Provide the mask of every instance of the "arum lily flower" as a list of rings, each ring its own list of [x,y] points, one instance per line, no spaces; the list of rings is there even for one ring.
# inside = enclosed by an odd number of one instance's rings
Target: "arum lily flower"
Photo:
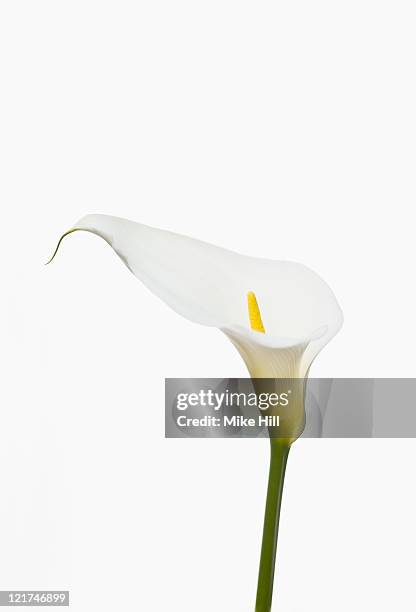
[[[330,288],[318,275],[303,265],[287,261],[276,261],[245,256],[197,240],[116,217],[104,215],[87,215],[61,237],[52,259],[55,255],[64,237],[75,231],[86,231],[98,235],[110,245],[134,275],[175,311],[193,322],[218,328],[229,338],[241,355],[256,386],[261,389],[263,380],[278,386],[281,379],[297,379],[290,415],[283,419],[277,436],[270,435],[271,457],[256,605],[256,612],[269,612],[271,608],[279,518],[285,470],[290,446],[301,434],[304,426],[304,383],[313,359],[342,326],[342,313]]]

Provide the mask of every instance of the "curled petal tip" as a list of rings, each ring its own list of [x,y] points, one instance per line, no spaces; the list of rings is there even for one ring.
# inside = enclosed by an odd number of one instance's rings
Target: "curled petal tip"
[[[47,265],[51,263],[55,257],[64,238],[68,235],[75,232],[76,231],[80,231],[80,228],[74,228],[66,232],[61,236],[53,253],[49,260],[44,264]]]

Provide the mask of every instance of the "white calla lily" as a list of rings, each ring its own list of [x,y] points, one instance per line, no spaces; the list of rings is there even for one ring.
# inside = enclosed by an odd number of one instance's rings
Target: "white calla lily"
[[[342,313],[331,289],[318,275],[303,265],[287,261],[276,261],[245,256],[201,241],[120,218],[106,215],[88,215],[79,220],[73,228],[63,236],[78,230],[91,232],[103,238],[114,250],[135,276],[176,312],[194,322],[219,328],[231,339],[242,355],[252,377],[305,377],[313,359],[342,326]],[[250,327],[247,311],[247,295],[252,291],[258,298],[267,333],[259,333]]]
[[[314,358],[341,327],[343,318],[340,308],[330,288],[317,274],[301,264],[285,261],[276,261],[245,256],[178,234],[153,228],[121,218],[104,215],[89,215],[82,218],[74,227],[61,237],[52,259],[55,255],[63,238],[74,231],[87,231],[102,237],[114,250],[135,276],[175,311],[194,322],[204,325],[216,327],[223,331],[237,348],[244,360],[257,389],[263,389],[271,384],[278,390],[283,379],[298,379],[293,388],[290,415],[282,417],[277,435],[271,431],[271,460],[256,605],[256,612],[269,612],[271,607],[280,507],[286,463],[290,446],[302,433],[304,426],[304,381]]]

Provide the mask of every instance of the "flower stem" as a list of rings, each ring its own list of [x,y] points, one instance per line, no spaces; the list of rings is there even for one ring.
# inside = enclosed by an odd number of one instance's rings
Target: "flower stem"
[[[272,601],[278,533],[279,521],[283,487],[286,466],[290,445],[287,440],[281,439],[270,439],[271,450],[269,476],[263,533],[256,603],[255,612],[270,612]]]

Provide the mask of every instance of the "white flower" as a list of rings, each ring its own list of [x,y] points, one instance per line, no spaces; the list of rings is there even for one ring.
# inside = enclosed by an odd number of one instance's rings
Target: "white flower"
[[[341,327],[344,318],[331,289],[318,275],[303,265],[287,261],[277,261],[246,256],[194,239],[120,218],[106,215],[89,215],[84,217],[60,239],[55,254],[63,237],[74,231],[82,230],[94,233],[103,238],[114,250],[134,275],[176,312],[196,323],[219,328],[229,337],[241,354],[253,378],[305,377],[314,358]],[[263,321],[265,330],[253,328],[249,321],[253,317]]]
[[[337,302],[331,290],[319,276],[304,266],[293,262],[268,260],[244,256],[194,239],[111,216],[101,215],[90,215],[83,218],[60,239],[54,256],[63,237],[74,231],[83,230],[99,235],[111,246],[136,277],[179,314],[197,323],[219,328],[228,336],[243,357],[258,392],[280,391],[287,378],[293,378],[290,410],[281,415],[279,427],[269,429],[271,444],[271,458],[256,606],[256,612],[270,612],[272,598],[279,516],[285,469],[290,446],[302,433],[305,422],[304,398],[306,377],[313,359],[341,327],[343,318]]]
[[[88,215],[79,220],[74,227],[61,237],[52,259],[55,255],[63,238],[74,231],[88,231],[102,237],[114,250],[134,275],[174,310],[191,321],[204,325],[216,327],[223,331],[239,351],[259,391],[279,391],[279,379],[300,379],[294,384],[290,412],[282,415],[277,435],[291,442],[301,434],[305,424],[304,401],[304,381],[313,359],[341,327],[343,318],[340,308],[330,288],[318,275],[303,265],[287,261],[277,261],[246,256],[184,236],[116,217],[104,215]],[[272,383],[262,383],[257,379],[273,379]]]

